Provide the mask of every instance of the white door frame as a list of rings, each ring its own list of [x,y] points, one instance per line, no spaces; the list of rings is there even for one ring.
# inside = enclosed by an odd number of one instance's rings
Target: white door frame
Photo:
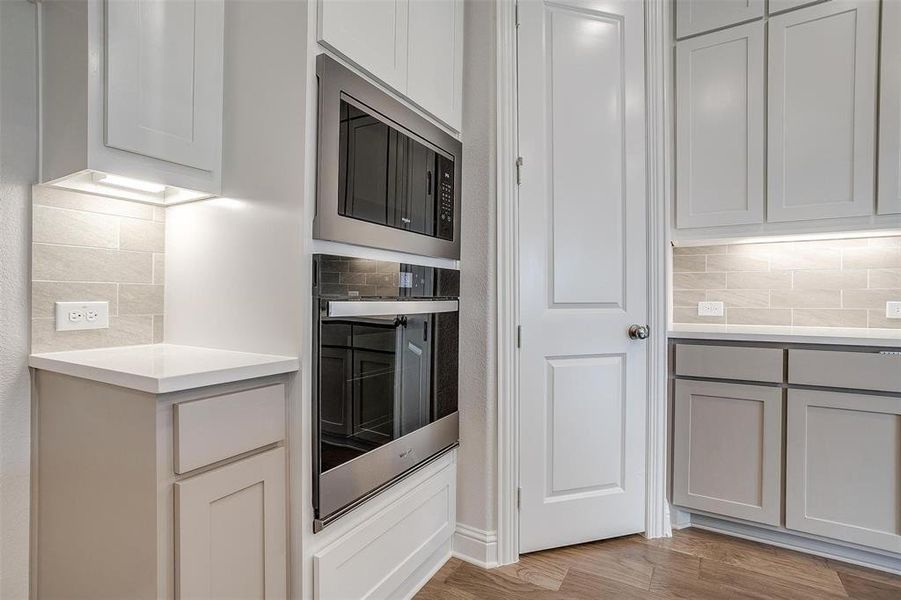
[[[518,216],[517,153],[518,149],[516,0],[499,0],[497,4],[496,58],[497,162],[496,166],[497,216],[498,388],[497,534],[498,564],[509,564],[519,560],[519,512],[518,508],[519,470],[519,355],[517,347],[517,330],[519,322],[518,291]],[[671,536],[666,489],[666,462],[668,438],[666,424],[666,324],[666,243],[667,239],[666,204],[669,198],[671,176],[667,164],[670,133],[666,128],[666,104],[668,92],[670,46],[671,0],[645,0],[645,36],[647,131],[648,257],[649,324],[650,328],[648,378],[646,496],[646,538]]]

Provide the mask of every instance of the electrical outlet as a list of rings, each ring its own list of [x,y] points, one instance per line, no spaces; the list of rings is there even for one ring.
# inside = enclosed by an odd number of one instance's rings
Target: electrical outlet
[[[724,302],[698,302],[698,316],[707,316],[711,317],[722,316],[724,315]]]
[[[94,302],[56,302],[56,331],[104,329],[109,327],[109,303],[105,301],[98,301]]]
[[[886,318],[893,319],[901,319],[901,301],[886,301]]]

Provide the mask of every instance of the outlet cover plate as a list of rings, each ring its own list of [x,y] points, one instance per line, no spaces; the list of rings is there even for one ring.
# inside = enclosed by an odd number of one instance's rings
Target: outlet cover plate
[[[698,316],[718,317],[724,315],[724,303],[720,301],[716,302],[698,302]]]
[[[81,302],[55,302],[56,324],[56,331],[63,331],[105,329],[109,327],[109,301],[85,301]]]
[[[901,319],[901,301],[886,301],[886,318],[891,319]]]

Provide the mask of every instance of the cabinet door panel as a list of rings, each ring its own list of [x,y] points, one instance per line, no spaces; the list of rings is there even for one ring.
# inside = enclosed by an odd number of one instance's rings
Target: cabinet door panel
[[[677,380],[674,413],[673,498],[677,505],[778,526],[781,516],[782,392],[780,388],[713,382]]]
[[[284,447],[272,450],[176,483],[175,499],[177,569],[177,597],[187,599],[240,598],[244,599],[275,600],[287,598],[287,578],[286,545],[287,532],[285,462]]]
[[[762,17],[764,13],[764,0],[676,0],[676,27],[677,39]]]
[[[463,16],[464,4],[462,0],[411,0],[409,4],[408,96],[415,102],[456,129],[460,130],[462,115],[462,78]]]
[[[677,166],[677,224],[678,228],[763,223],[764,213],[764,23],[758,22],[678,42],[676,46]]]
[[[218,167],[221,150],[223,68],[224,2],[220,0],[188,0],[177,2],[164,2],[149,0],[118,0],[106,3],[106,145],[170,162],[210,171]]]
[[[874,194],[876,91],[879,3],[867,1],[833,1],[778,15],[769,20],[768,117],[768,221],[792,221],[870,215],[874,213]]]
[[[901,398],[790,389],[788,404],[786,474],[786,524],[787,528],[895,552],[901,552],[901,425]]]
[[[769,15],[799,8],[812,4],[822,2],[825,0],[769,0],[767,10]]]
[[[407,93],[408,0],[319,0],[319,41],[352,61],[401,93]]]
[[[883,3],[882,10],[881,89],[879,121],[879,153],[878,210],[879,214],[894,214],[901,213],[901,3],[893,1]]]

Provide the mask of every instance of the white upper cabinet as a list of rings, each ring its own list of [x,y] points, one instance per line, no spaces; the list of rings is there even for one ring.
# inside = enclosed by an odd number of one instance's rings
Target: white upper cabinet
[[[341,55],[457,131],[461,129],[462,113],[463,6],[463,0],[319,0],[319,40],[324,46]]]
[[[407,71],[408,0],[319,0],[319,41],[361,67],[385,83],[402,93],[406,91]]]
[[[760,18],[764,15],[764,0],[676,0],[676,31],[677,39],[709,31]]]
[[[678,42],[676,46],[676,78],[677,227],[686,228],[761,223],[764,219],[764,23],[757,22]]]
[[[825,0],[769,0],[768,5],[768,14],[772,14],[794,9],[824,1]]]
[[[462,88],[463,0],[411,0],[409,4],[408,95],[412,100],[459,130],[462,117]]]
[[[894,214],[901,213],[901,2],[884,2],[882,12],[881,87],[879,126],[878,214]]]
[[[215,169],[220,159],[221,116],[222,112],[224,3],[203,0],[162,2],[158,0],[117,1],[108,2],[106,14],[106,142],[109,146],[170,162],[208,171]]]
[[[768,221],[792,221],[872,215],[874,211],[874,185],[879,2],[864,1],[832,1],[777,15],[769,20],[768,95]]]
[[[220,193],[223,86],[224,30],[224,0],[47,0],[41,3],[42,127],[41,181],[84,191],[166,204]],[[104,183],[104,174],[142,181],[131,187]]]

